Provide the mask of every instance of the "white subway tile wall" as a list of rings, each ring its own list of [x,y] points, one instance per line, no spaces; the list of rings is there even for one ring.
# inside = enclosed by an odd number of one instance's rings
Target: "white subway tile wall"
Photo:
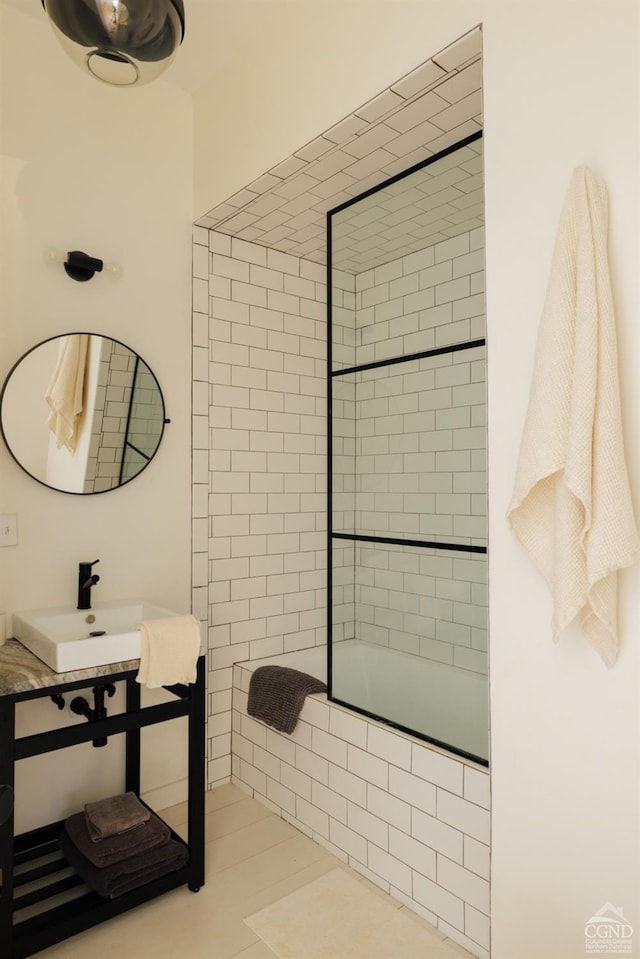
[[[224,781],[230,776],[230,755],[213,746],[224,742],[231,729],[231,668],[236,661],[274,655],[326,643],[326,291],[323,267],[241,240],[207,231],[196,235],[208,246],[194,256],[195,280],[208,283],[209,295],[197,304],[209,311],[208,318],[194,312],[194,453],[200,457],[201,469],[194,481],[194,523],[199,535],[194,550],[194,607],[207,627],[209,667],[209,783]]]
[[[119,486],[122,466],[122,478],[125,482],[140,471],[146,463],[145,458],[131,448],[125,448],[125,439],[129,439],[136,447],[152,456],[162,431],[163,408],[156,381],[142,360],[136,369],[136,355],[124,345],[108,338],[91,337],[91,349],[100,348],[100,359],[91,437],[83,493],[100,492]],[[132,403],[132,393],[136,376],[136,388]]]
[[[363,535],[420,539],[486,547],[486,347],[479,346],[333,378],[333,530]],[[337,547],[333,561],[334,579],[333,606],[337,640],[353,637],[462,668],[487,673],[487,583],[485,554],[375,545],[355,546],[353,555]],[[332,366],[341,369],[485,338],[486,323],[484,294],[470,291],[484,289],[484,229],[480,227],[355,276],[332,270],[333,296],[341,305],[332,314]],[[355,294],[345,307],[344,290],[355,279]]]
[[[149,369],[143,361],[139,359],[134,382],[130,417],[126,436],[127,440],[122,471],[122,480],[126,481],[136,475],[154,453],[157,447],[159,438],[162,434],[164,409],[157,382]]]
[[[474,30],[201,218],[193,231],[193,611],[208,635],[208,784],[234,780],[483,959],[488,956],[488,772],[335,707],[322,696],[309,697],[292,737],[284,737],[245,714],[249,670],[233,664],[326,643],[326,351],[326,211],[481,130],[481,31]],[[483,424],[484,358],[481,354],[416,365],[400,394],[386,372],[334,384],[334,528],[350,530],[365,519],[371,529],[404,528],[429,498],[446,506],[447,533],[469,544],[484,537],[484,449],[475,443]],[[375,266],[357,279],[347,269],[333,276],[333,361],[343,366],[483,336],[482,212],[478,206],[480,144],[475,142],[462,180],[440,181],[415,200],[434,240],[430,249],[408,236],[407,210],[391,196],[389,243],[379,249],[372,224],[369,247]],[[334,640],[354,637],[356,614],[367,610],[378,640],[473,670],[486,670],[486,636],[475,609],[486,604],[484,567],[475,554],[420,551],[417,564],[403,548],[366,549],[344,541],[333,552]],[[356,442],[359,456],[369,468],[356,470]]]
[[[368,878],[434,924],[481,959],[489,959],[489,850],[488,771],[464,762],[374,722],[364,720],[331,703],[321,694],[307,698],[292,736],[282,734],[249,717],[246,711],[251,668],[241,665],[234,667],[233,712],[233,781]]]
[[[488,773],[329,705],[321,696],[308,699],[293,737],[282,736],[245,715],[248,671],[233,664],[326,643],[326,339],[324,270],[316,264],[210,232],[206,259],[198,255],[198,270],[208,270],[210,316],[194,315],[194,614],[206,623],[208,638],[208,778],[210,785],[234,778],[263,801],[480,956],[488,956]],[[343,543],[334,550],[334,638],[338,640],[356,635],[356,622],[363,620],[358,636],[470,669],[486,670],[485,592],[486,564],[478,554]],[[334,446],[339,510],[345,528],[353,528],[357,514],[372,513],[369,529],[395,530],[412,497],[443,495],[483,496],[484,456],[471,463],[476,450],[451,448],[457,426],[445,424],[452,443],[443,450],[420,450],[427,429],[407,421],[412,450],[397,448],[405,431],[380,434],[386,448],[367,452],[367,468],[355,473],[357,436],[346,425],[355,421],[357,389],[379,388],[361,404],[402,400],[388,383],[407,377],[418,398],[444,374],[452,378],[445,389],[451,410],[455,390],[479,384],[484,392],[484,356],[477,350],[415,362],[398,377],[396,367],[382,375],[360,375],[358,385],[337,382],[335,415],[345,425]],[[481,397],[463,394],[470,418]],[[231,278],[224,297],[217,280]],[[355,358],[356,340],[346,345]]]
[[[399,287],[405,294],[415,294],[419,288],[409,283],[394,283],[403,274],[397,268],[397,257],[413,255],[421,261],[423,269],[431,268],[435,274],[452,281],[455,277],[440,269],[432,251],[433,246],[483,225],[484,219],[482,180],[482,139],[476,139],[438,160],[390,182],[332,214],[332,258],[334,265],[357,276],[375,269],[381,275],[377,282],[385,280],[393,283],[396,296]],[[413,118],[411,104],[398,112],[394,122],[411,123]],[[369,290],[363,298],[363,306],[368,309],[378,304],[379,298]],[[431,296],[416,297],[416,302],[434,305]],[[429,94],[414,102],[414,106],[429,101]],[[394,303],[390,302],[385,312],[393,316]]]

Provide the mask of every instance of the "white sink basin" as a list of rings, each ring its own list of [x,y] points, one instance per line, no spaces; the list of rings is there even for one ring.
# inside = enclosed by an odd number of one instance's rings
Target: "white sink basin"
[[[137,627],[141,620],[172,617],[178,613],[141,600],[132,600],[98,603],[88,610],[77,610],[70,607],[46,608],[13,614],[13,636],[57,673],[137,659],[140,657],[141,635]]]

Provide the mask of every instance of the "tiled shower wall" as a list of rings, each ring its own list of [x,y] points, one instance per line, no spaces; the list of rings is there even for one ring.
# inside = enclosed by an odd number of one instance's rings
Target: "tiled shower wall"
[[[209,783],[223,782],[230,774],[232,664],[326,642],[326,273],[321,265],[198,227],[194,247],[194,613],[207,626],[209,667]],[[463,542],[485,543],[484,352],[481,347],[360,374],[357,386],[343,384],[343,394],[354,397],[334,412],[334,426],[353,427],[354,455],[344,456],[341,469],[357,478],[345,500],[352,505],[336,522],[384,535],[442,536]],[[344,547],[347,566],[336,572],[336,639],[353,636],[468,669],[486,672],[486,562],[478,554]],[[402,353],[484,336],[483,232],[480,228],[358,276],[342,317],[356,309],[355,336],[345,362],[378,360],[389,338]]]
[[[489,778],[486,771],[351,714],[320,697],[309,697],[292,738],[281,735],[245,715],[248,668],[231,666],[234,661],[325,642],[325,345],[325,212],[481,130],[481,31],[476,28],[200,219],[194,233],[193,612],[205,625],[208,638],[209,784],[227,781],[231,774],[232,672],[236,678],[233,776],[283,815],[297,823],[483,959],[488,959]],[[438,337],[438,322],[419,325],[440,303],[427,304],[427,288],[456,281],[432,274],[421,250],[416,261],[404,260],[401,274],[371,272],[371,286],[357,287],[354,275],[345,272],[340,307],[345,310],[345,342],[333,354],[348,366],[356,363],[356,297],[363,319],[371,309],[376,323],[359,328],[359,363],[364,349],[384,357],[383,322],[398,336]],[[361,586],[382,588],[392,614],[398,574],[411,600],[467,603],[467,595],[445,596],[455,577],[477,594],[475,571],[464,555],[434,557],[452,563],[447,573],[405,569],[404,549],[390,547],[386,569],[379,566],[379,551],[360,552]],[[354,408],[344,420],[343,504],[345,529],[355,523],[355,389],[338,399]],[[334,637],[353,635],[356,551],[351,543],[339,550],[347,577],[342,592],[345,608],[344,634],[334,626]],[[483,223],[473,208],[464,222],[457,216],[434,227],[433,246]],[[390,405],[403,401],[386,393],[382,375],[364,384],[363,401],[385,397]],[[361,473],[358,509],[372,510],[363,498],[379,492]],[[418,327],[409,328],[396,310],[398,297],[418,318]],[[484,653],[471,642],[450,642],[454,655]],[[416,237],[393,247],[395,257],[416,252]],[[460,285],[451,287],[451,313],[460,309]],[[427,379],[439,371],[428,364],[415,370]],[[374,512],[399,512],[374,500]],[[462,196],[452,196],[459,211],[467,204]],[[424,495],[455,491],[417,489]],[[479,472],[451,467],[442,473]],[[389,446],[402,440],[390,431]],[[423,607],[413,618],[429,619]],[[433,456],[458,451],[431,449]],[[415,496],[415,489],[389,490]],[[451,261],[467,254],[450,252]]]
[[[477,347],[334,378],[334,502],[334,530],[378,536],[423,539],[486,546],[486,348]],[[348,567],[355,557],[345,550],[335,555],[336,616],[340,624],[338,638],[351,636],[464,668],[487,673],[487,632],[486,555],[474,553],[378,546],[356,548],[354,570]],[[339,366],[359,365],[481,339],[485,337],[484,229],[478,228],[355,276],[334,272],[336,319],[333,338]]]
[[[114,340],[92,337],[93,348],[100,348],[100,360],[91,441],[89,450],[84,488],[85,493],[100,492],[117,487],[119,483],[121,463],[124,453],[124,445],[135,370],[135,356],[128,348]]]
[[[136,475],[146,462],[143,454],[152,457],[163,429],[163,408],[161,396],[156,380],[144,362],[139,360],[133,387],[134,392],[127,437],[129,445],[125,453],[125,464],[123,470],[123,479],[129,479]]]
[[[321,265],[222,234],[195,227],[194,254],[194,554],[193,561],[194,613],[208,628],[208,784],[227,781],[230,774],[232,664],[326,643],[326,272]]]
[[[135,476],[146,464],[144,457],[124,444],[127,441],[152,457],[163,429],[163,405],[157,382],[143,361],[139,359],[136,368],[136,355],[127,347],[109,338],[92,337],[92,348],[100,348],[100,359],[90,445],[83,493],[100,492],[119,486],[121,469],[124,482]]]

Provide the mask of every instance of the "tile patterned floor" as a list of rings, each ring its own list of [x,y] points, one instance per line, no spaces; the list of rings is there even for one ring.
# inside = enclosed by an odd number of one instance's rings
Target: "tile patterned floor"
[[[331,854],[233,785],[226,785],[206,794],[206,884],[197,895],[183,887],[38,954],[43,959],[104,959],[116,955],[129,959],[261,959],[274,959],[275,955],[242,920],[333,869],[340,868],[359,881],[365,883],[388,902],[394,901]],[[425,950],[419,959],[473,959],[468,953],[404,907],[398,904],[425,932]],[[162,816],[179,834],[186,824],[186,803],[163,811]]]

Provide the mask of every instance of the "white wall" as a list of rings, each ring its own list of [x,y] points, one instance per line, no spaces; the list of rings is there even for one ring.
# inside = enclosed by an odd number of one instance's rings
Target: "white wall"
[[[574,628],[555,647],[550,640],[550,602],[540,579],[513,543],[504,522],[528,394],[537,328],[560,210],[573,168],[585,162],[606,179],[611,201],[610,251],[618,327],[622,401],[631,483],[638,503],[640,400],[638,385],[640,346],[638,283],[638,7],[634,4],[549,5],[544,17],[531,10],[512,11],[486,30],[487,264],[489,348],[490,595],[493,755],[493,887],[495,956],[584,956],[584,923],[607,900],[620,907],[639,933],[638,630],[640,570],[637,565],[620,577],[619,615],[622,646],[619,663],[609,673]]]
[[[586,162],[607,179],[611,198],[611,259],[617,311],[622,396],[632,488],[640,475],[640,449],[634,441],[640,426],[638,260],[638,9],[636,3],[534,2],[368,2],[273,3],[270,25],[237,63],[196,96],[196,214],[202,214],[482,20],[484,31],[485,148],[489,382],[490,568],[490,647],[493,805],[492,912],[492,959],[576,959],[585,955],[584,922],[609,900],[640,930],[638,891],[638,644],[636,623],[640,609],[640,571],[637,566],[621,576],[620,625],[622,648],[619,663],[609,673],[574,630],[555,647],[550,640],[550,601],[537,573],[516,548],[505,522],[527,401],[538,323],[559,213],[573,167]]]
[[[114,336],[140,353],[159,377],[170,419],[158,456],[145,473],[123,489],[96,496],[74,496],[52,491],[28,478],[11,459],[3,443],[0,449],[0,512],[18,513],[19,546],[0,550],[0,605],[8,610],[75,603],[78,561],[100,558],[100,583],[94,590],[95,601],[138,595],[183,612],[190,609],[190,263],[192,159],[192,107],[190,97],[161,81],[139,90],[114,90],[82,75],[60,48],[46,22],[3,7],[0,11],[1,62],[0,197],[0,379],[4,378],[14,361],[35,343],[56,334],[80,330]],[[119,748],[118,739],[106,749],[83,748],[82,762],[77,760],[78,749],[56,756],[54,777],[65,789],[47,788],[48,802],[42,803],[42,783],[31,779],[18,794],[19,821],[45,820],[56,805],[80,800],[81,784],[103,796],[119,765],[107,757]],[[86,284],[71,281],[60,266],[47,266],[43,253],[52,245],[64,250],[76,249],[123,264],[121,279],[99,274]],[[183,773],[182,734],[172,749],[161,751],[146,777],[147,787],[179,778]],[[57,710],[46,700],[23,711],[23,732],[57,717]]]

